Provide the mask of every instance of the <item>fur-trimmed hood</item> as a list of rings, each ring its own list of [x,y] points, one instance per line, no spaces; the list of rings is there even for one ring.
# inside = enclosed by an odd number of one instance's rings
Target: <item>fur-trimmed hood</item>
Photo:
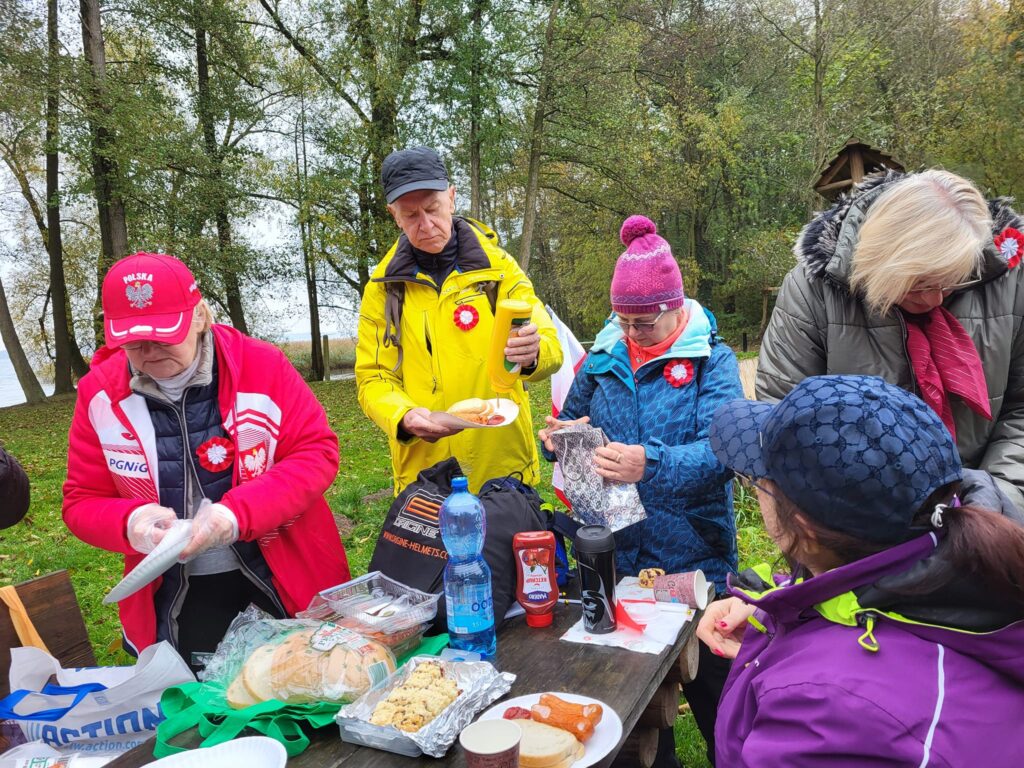
[[[891,170],[869,175],[849,193],[842,196],[828,209],[817,213],[801,232],[794,247],[796,258],[804,265],[809,277],[828,280],[848,288],[854,247],[857,241],[860,227],[870,206],[884,191],[912,174]],[[1000,197],[987,200],[993,223],[993,238],[1008,227],[1022,228],[1024,220],[1011,206],[1012,198]],[[992,242],[984,249],[981,278],[987,281],[1002,275],[1006,270],[1006,264]]]

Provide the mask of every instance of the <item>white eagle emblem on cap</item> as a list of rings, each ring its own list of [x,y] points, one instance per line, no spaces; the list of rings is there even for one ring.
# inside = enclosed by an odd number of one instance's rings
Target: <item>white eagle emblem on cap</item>
[[[125,292],[131,306],[137,309],[144,309],[152,304],[152,298],[154,293],[152,284],[148,283],[143,284],[139,280],[126,286]]]

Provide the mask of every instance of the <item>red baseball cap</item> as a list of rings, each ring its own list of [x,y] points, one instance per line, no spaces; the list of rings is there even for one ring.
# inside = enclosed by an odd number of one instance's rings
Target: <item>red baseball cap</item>
[[[185,339],[191,327],[194,308],[202,299],[194,277],[186,265],[173,256],[140,252],[124,258],[113,265],[104,278],[102,296],[106,342],[109,347],[115,348],[131,342],[150,341],[168,344],[179,344]]]

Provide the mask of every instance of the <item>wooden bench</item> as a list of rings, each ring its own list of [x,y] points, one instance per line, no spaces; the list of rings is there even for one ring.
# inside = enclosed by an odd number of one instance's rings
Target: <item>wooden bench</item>
[[[16,590],[37,631],[50,652],[65,667],[96,666],[96,660],[72,584],[66,570],[60,570],[16,585]],[[9,693],[10,649],[23,645],[16,633],[6,604],[0,601],[0,699]]]

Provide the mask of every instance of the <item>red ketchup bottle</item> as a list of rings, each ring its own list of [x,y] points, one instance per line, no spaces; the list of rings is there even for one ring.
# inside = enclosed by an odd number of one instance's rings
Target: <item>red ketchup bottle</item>
[[[549,531],[519,532],[513,536],[513,547],[517,568],[517,600],[526,612],[526,620],[529,627],[543,627],[551,625],[553,618],[553,609],[558,599],[558,592],[555,567],[555,543],[554,534]]]

